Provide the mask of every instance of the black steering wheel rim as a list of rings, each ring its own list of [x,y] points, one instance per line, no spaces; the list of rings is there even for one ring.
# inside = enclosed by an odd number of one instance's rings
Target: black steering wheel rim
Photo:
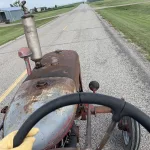
[[[78,104],[94,104],[103,105],[111,108],[112,110],[113,115],[112,120],[118,123],[123,116],[127,116],[131,117],[137,121],[141,124],[150,132],[150,118],[145,114],[141,111],[132,105],[128,103],[121,99],[117,99],[117,98],[100,94],[86,93],[75,93],[77,94],[66,95],[58,98],[52,101],[51,101],[44,105],[33,113],[26,121],[21,127],[15,137],[13,142],[13,146],[14,148],[17,147],[22,144],[22,143],[29,132],[35,125],[37,123],[44,117],[55,110],[66,106]]]

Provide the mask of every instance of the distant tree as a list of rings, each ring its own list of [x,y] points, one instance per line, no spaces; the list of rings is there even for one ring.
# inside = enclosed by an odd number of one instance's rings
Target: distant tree
[[[16,0],[13,4],[10,4],[11,7],[20,7],[20,0]]]
[[[38,12],[36,7],[34,7],[34,12]]]
[[[91,2],[98,1],[104,1],[102,0],[87,0],[87,2]]]
[[[11,3],[10,6],[10,7],[14,7]]]
[[[55,9],[56,8],[59,6],[55,5]]]

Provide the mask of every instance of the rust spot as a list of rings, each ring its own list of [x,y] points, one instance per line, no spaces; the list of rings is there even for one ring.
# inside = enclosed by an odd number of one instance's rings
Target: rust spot
[[[55,98],[55,94],[60,95],[56,93],[59,93],[63,95],[70,94],[76,92],[76,89],[74,81],[72,79],[56,77],[57,78],[53,78],[49,77],[51,78],[45,78],[35,79],[28,81],[24,82],[20,88],[20,89],[16,95],[16,98],[13,100],[17,101],[16,103],[16,107],[18,107],[22,102],[23,100],[24,106],[23,106],[25,113],[32,113],[34,108],[32,104],[37,102],[40,101],[43,103],[45,103],[46,100],[47,102],[48,97],[54,96]],[[37,105],[38,107],[38,104]]]
[[[78,54],[74,51],[68,50],[62,50],[64,51],[59,50],[54,52],[49,53],[44,56],[43,57],[41,61],[42,64],[45,64],[45,66],[41,68],[37,69],[34,69],[31,75],[27,77],[26,81],[29,80],[41,78],[56,77],[66,77],[71,79],[75,82],[77,90],[78,92],[79,90],[81,85],[81,81],[79,80],[80,76],[80,66]]]
[[[30,100],[28,104],[24,106],[24,109],[26,113],[32,112],[32,104],[38,101],[34,95]]]

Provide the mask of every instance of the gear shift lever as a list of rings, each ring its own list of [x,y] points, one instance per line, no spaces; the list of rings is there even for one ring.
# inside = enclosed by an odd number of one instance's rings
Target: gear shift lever
[[[98,82],[96,81],[91,81],[89,85],[90,90],[94,92],[92,93],[94,93],[98,90],[100,86]]]

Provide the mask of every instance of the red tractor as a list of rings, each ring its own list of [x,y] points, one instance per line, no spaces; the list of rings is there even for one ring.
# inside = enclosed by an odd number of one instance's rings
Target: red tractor
[[[88,93],[83,92],[79,56],[75,51],[67,50],[57,50],[42,56],[40,44],[33,16],[30,14],[25,6],[25,1],[22,2],[22,7],[24,11],[24,15],[22,18],[25,34],[27,40],[28,48],[21,48],[19,51],[19,56],[25,60],[28,76],[21,85],[16,94],[9,107],[5,107],[2,111],[2,113],[6,113],[1,129],[3,129],[3,137],[15,130],[19,130],[19,131],[14,140],[14,148],[20,145],[30,130],[34,127],[38,127],[40,131],[36,137],[36,141],[32,150],[50,150],[48,149],[76,150],[79,142],[79,128],[76,124],[75,120],[78,119],[83,120],[87,120],[87,125],[85,149],[92,149],[91,142],[91,115],[95,115],[99,113],[112,113],[112,121],[102,141],[97,148],[97,150],[103,149],[116,125],[118,124],[118,128],[122,131],[124,142],[124,150],[138,150],[140,142],[140,128],[139,123],[143,125],[150,132],[150,118],[138,109],[124,100],[104,95],[98,94],[96,92],[99,88],[99,83],[95,81],[90,82],[89,87],[92,92]],[[29,59],[29,56],[35,62],[35,66],[33,70],[31,70]],[[97,104],[99,105],[92,105]]]

